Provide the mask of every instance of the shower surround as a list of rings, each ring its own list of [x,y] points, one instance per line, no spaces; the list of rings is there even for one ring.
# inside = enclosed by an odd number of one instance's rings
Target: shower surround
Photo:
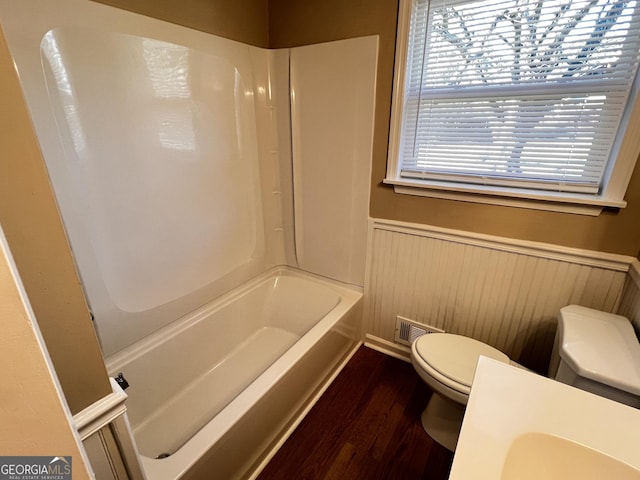
[[[16,66],[110,374],[122,371],[131,385],[127,405],[142,464],[148,478],[192,478],[213,470],[233,479],[254,475],[325,387],[360,342],[377,46],[376,36],[284,50],[261,49],[84,0],[2,2],[0,17]],[[180,438],[167,438],[178,430]]]

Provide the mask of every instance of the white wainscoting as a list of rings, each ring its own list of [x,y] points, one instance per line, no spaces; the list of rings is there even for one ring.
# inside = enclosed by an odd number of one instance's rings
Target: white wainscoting
[[[112,377],[110,378],[112,393],[97,401],[80,412],[73,417],[75,426],[86,450],[96,480],[145,480],[146,478],[139,461],[139,456],[127,417],[125,403],[127,395]]]
[[[367,345],[401,356],[407,356],[408,348],[394,343],[395,322],[398,315],[454,333],[472,337],[498,348],[515,360],[535,370],[545,373],[556,329],[556,316],[561,306],[577,304],[610,312],[618,311],[626,276],[634,257],[588,251],[427,226],[374,219],[369,225],[369,245],[365,291],[365,329]]]
[[[640,262],[636,259],[631,266],[624,287],[620,307],[617,313],[630,319],[634,327],[636,334],[640,334]]]

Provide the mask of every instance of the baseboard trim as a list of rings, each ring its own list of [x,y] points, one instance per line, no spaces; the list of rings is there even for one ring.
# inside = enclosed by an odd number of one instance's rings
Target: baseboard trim
[[[364,345],[385,354],[405,361],[410,362],[410,349],[406,346],[391,342],[371,334],[366,334]]]

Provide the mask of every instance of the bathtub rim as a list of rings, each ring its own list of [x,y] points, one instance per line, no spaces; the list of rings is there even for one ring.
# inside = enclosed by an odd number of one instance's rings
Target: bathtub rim
[[[362,300],[364,293],[361,287],[347,284],[287,266],[276,266],[255,277],[251,280],[155,332],[146,338],[108,358],[106,364],[110,374],[149,351],[159,341],[164,341],[184,330],[207,315],[235,301],[262,284],[279,276],[291,276],[329,288],[337,293],[340,298],[337,304],[311,327],[301,338],[276,360],[257,378],[175,452],[165,459],[155,459],[139,454],[140,463],[149,478],[180,479],[214,445],[268,392],[295,367],[298,361],[309,351]],[[307,404],[282,433],[273,447],[259,463],[250,479],[259,472],[291,433],[361,344],[360,333],[357,329],[352,340],[354,344],[328,377],[321,382],[321,386],[310,397]]]
[[[363,288],[357,286],[344,283],[295,268],[283,265],[277,265],[255,276],[246,282],[217,297],[153,332],[142,339],[127,347],[104,358],[105,366],[110,377],[116,375],[122,366],[133,361],[155,347],[159,342],[163,342],[185,330],[194,324],[202,320],[208,315],[231,304],[239,298],[273,278],[281,276],[289,276],[318,283],[336,292],[340,298],[337,303],[327,314],[333,312],[343,301],[343,295],[348,299],[352,299],[354,295],[363,294]],[[305,334],[309,333],[318,324],[316,323]]]

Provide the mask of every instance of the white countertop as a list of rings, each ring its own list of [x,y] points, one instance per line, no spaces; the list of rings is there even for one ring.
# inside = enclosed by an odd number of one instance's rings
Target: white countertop
[[[503,465],[513,441],[525,433],[540,432],[563,438],[598,451],[640,469],[640,410],[595,395],[518,368],[481,356],[478,364],[449,480],[500,479],[502,475]]]

